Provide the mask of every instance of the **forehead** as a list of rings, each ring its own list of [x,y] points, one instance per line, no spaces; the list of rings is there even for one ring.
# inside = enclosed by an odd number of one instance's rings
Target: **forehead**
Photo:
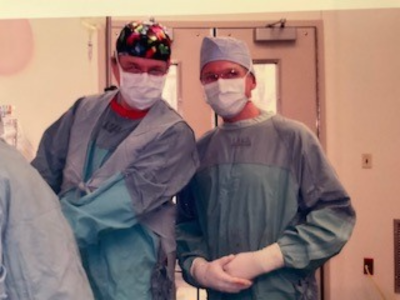
[[[206,64],[201,71],[201,74],[213,72],[211,73],[216,73],[220,71],[232,68],[239,69],[244,69],[244,67],[237,63],[231,61],[225,60],[216,60],[218,61],[213,61]]]
[[[143,58],[141,57],[137,57],[129,55],[119,55],[118,58],[121,65],[125,65],[134,64],[143,67],[148,67],[146,68],[153,67],[160,67],[164,68],[168,66],[167,62],[159,60]]]

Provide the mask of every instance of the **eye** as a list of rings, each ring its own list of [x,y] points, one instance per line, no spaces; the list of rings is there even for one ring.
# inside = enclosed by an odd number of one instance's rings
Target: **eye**
[[[202,75],[200,79],[203,84],[205,84],[213,82],[217,80],[218,80],[219,75],[212,73],[207,73],[203,75]]]
[[[135,73],[133,74],[138,74],[143,72],[137,65],[133,64],[129,64],[129,65],[123,67],[123,68],[126,72]]]
[[[149,71],[148,69],[148,73],[149,75],[158,76],[163,76],[166,72],[165,70],[161,69],[150,69]]]
[[[230,69],[223,73],[221,77],[227,79],[232,79],[237,78],[241,75],[240,74],[237,70],[234,69]]]

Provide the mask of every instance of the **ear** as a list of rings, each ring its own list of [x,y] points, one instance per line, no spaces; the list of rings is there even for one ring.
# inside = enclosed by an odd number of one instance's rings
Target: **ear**
[[[167,74],[171,65],[171,61],[170,58],[167,62],[166,60],[166,68]]]
[[[110,62],[113,74],[119,86],[120,84],[120,74],[117,62],[115,57],[114,56],[110,58]]]
[[[251,73],[250,72],[251,78],[251,85],[250,83],[251,90],[255,89],[257,85],[255,76]]]
[[[251,76],[246,76],[246,81],[245,94],[250,100],[252,95],[252,89],[253,91],[256,87],[256,80],[254,75],[252,74],[249,75]]]

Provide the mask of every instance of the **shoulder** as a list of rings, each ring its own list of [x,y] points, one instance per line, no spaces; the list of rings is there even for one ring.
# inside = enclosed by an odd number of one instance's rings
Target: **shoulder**
[[[201,156],[205,153],[211,141],[216,134],[219,129],[217,127],[210,130],[205,133],[197,140],[196,144],[198,152]]]
[[[316,142],[318,139],[316,135],[304,124],[298,121],[284,117],[280,115],[277,115],[271,118],[271,122],[274,129],[277,133],[279,137],[283,140],[287,142],[306,142],[304,141]]]
[[[107,99],[113,98],[119,91],[120,90],[112,90],[108,91],[101,93],[86,95],[81,98],[83,98],[88,100],[92,100]]]
[[[292,119],[290,119],[281,115],[277,114],[271,118],[272,123],[276,130],[277,130],[283,133],[294,134],[311,134],[311,130],[303,123],[299,121]]]
[[[183,121],[185,121],[184,120],[181,115],[164,100],[161,99],[161,100],[156,103],[152,109],[153,110],[158,111],[161,115],[166,116],[169,118],[178,120]]]
[[[87,95],[81,97],[76,101],[79,102],[92,102],[105,101],[109,101],[115,97],[115,96],[118,92],[118,90],[111,90],[113,91],[109,91],[102,93]]]
[[[167,132],[173,132],[177,134],[182,134],[182,137],[189,135],[194,137],[194,132],[190,126],[175,109],[173,109],[166,101],[162,100],[157,103],[155,107],[151,109],[149,116],[157,123],[162,123],[163,125],[168,127]]]
[[[86,95],[81,97],[77,100],[76,100],[71,109],[74,115],[78,112],[85,112],[90,111],[94,109],[102,109],[110,103],[110,101],[114,98],[118,91],[112,90],[114,91],[109,91],[104,93],[98,94]]]
[[[171,139],[175,140],[177,144],[188,143],[195,145],[195,135],[193,130],[190,126],[175,110],[171,109],[171,110],[167,109],[157,118],[153,115],[152,120],[155,129],[161,133],[161,139]]]
[[[190,137],[194,139],[194,132],[187,122],[182,119],[181,119],[170,127],[167,131],[171,131],[178,135],[179,135],[183,138],[184,137]]]
[[[0,157],[2,158],[0,161],[0,172],[2,180],[12,178],[16,178],[14,179],[22,182],[32,180],[33,167],[29,163],[22,155],[22,154],[13,147],[9,145],[4,141],[0,139]],[[36,174],[33,176],[37,176]]]

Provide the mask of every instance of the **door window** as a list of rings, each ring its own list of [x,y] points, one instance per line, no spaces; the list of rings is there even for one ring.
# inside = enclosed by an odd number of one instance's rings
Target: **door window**
[[[277,107],[277,63],[259,62],[255,62],[254,65],[257,81],[256,88],[252,92],[252,101],[260,108],[267,111],[272,111],[276,113],[278,108]]]

